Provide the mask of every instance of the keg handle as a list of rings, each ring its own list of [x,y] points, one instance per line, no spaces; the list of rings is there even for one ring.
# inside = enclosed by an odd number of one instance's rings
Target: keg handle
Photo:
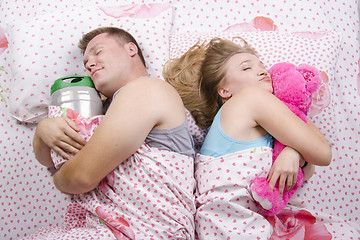
[[[50,91],[52,95],[52,93],[60,89],[67,87],[80,86],[84,86],[88,87],[95,88],[95,86],[90,77],[86,76],[76,75],[71,75],[73,76],[68,76],[61,78],[57,79],[51,87]]]
[[[62,78],[62,81],[68,83],[76,83],[81,81],[85,78],[83,76],[79,76],[75,75],[76,76],[70,76]]]

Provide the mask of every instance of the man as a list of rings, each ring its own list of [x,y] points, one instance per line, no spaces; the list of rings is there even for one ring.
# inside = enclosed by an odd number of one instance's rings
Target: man
[[[126,219],[133,233],[139,239],[151,237],[157,238],[161,236],[167,239],[182,237],[193,238],[193,214],[195,210],[192,193],[195,185],[193,177],[193,142],[187,126],[184,106],[176,90],[163,80],[149,77],[140,49],[134,38],[127,32],[121,29],[110,27],[96,29],[82,37],[79,45],[84,55],[84,64],[98,91],[112,100],[106,114],[87,144],[77,133],[78,127],[68,118],[47,118],[39,123],[34,136],[33,145],[35,156],[42,165],[49,167],[53,166],[50,154],[50,148],[68,159],[54,175],[54,184],[62,192],[75,195],[75,200],[84,208],[101,219],[115,233],[120,232],[129,237],[117,224],[105,219],[101,213],[106,212],[111,219]],[[72,157],[67,155],[66,151],[76,154]],[[94,201],[100,204],[94,206]]]

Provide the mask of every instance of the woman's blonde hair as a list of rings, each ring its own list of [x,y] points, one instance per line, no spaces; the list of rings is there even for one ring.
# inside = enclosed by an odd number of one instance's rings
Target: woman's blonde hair
[[[166,81],[172,85],[179,93],[183,101],[185,106],[190,112],[194,118],[198,126],[204,128],[208,128],[211,124],[216,114],[224,102],[218,93],[218,88],[221,82],[224,81],[226,72],[225,73],[224,65],[229,58],[238,53],[249,53],[257,55],[256,51],[241,37],[236,37],[231,40],[218,38],[214,38],[206,44],[198,42],[193,46],[179,58],[172,59],[166,63],[163,71],[163,75]],[[241,45],[234,42],[235,39],[240,39],[242,43]]]

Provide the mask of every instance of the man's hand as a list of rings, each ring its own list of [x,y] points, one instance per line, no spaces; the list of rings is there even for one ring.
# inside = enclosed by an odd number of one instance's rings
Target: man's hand
[[[52,149],[65,159],[69,159],[71,157],[68,153],[75,154],[85,145],[85,141],[79,134],[80,129],[75,123],[75,122],[67,118],[61,117],[55,118],[47,118],[40,121],[37,127],[35,132],[33,145],[35,154],[40,163],[44,162],[45,163],[51,160],[50,153],[50,148]],[[43,149],[47,147],[46,151]]]

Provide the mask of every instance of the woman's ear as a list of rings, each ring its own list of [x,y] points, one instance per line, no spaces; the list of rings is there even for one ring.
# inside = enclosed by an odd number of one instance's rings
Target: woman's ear
[[[226,88],[222,87],[218,87],[217,91],[220,97],[221,97],[226,100],[230,98],[232,95],[232,93]]]

